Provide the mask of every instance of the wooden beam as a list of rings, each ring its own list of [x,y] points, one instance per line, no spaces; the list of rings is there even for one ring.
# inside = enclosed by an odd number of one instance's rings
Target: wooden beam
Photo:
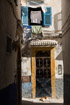
[[[36,51],[32,50],[32,98],[35,98],[36,96],[36,76],[35,78],[36,73],[36,69],[35,58],[35,52]]]
[[[52,49],[51,50],[51,84],[52,94],[52,98],[56,97],[55,84],[55,55],[54,57],[55,53],[55,48],[54,48]]]

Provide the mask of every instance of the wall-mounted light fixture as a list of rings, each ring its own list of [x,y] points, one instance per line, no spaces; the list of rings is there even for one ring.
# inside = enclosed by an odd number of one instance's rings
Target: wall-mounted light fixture
[[[58,75],[62,75],[62,65],[60,63],[58,66]]]

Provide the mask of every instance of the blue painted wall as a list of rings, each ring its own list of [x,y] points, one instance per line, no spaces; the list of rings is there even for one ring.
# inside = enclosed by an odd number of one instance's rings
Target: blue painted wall
[[[29,98],[33,97],[32,96],[32,83],[31,82],[29,83],[22,83],[22,97]]]

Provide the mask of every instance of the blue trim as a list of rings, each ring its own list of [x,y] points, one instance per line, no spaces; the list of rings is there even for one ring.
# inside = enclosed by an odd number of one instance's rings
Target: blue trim
[[[22,9],[22,24],[23,24],[23,26],[28,26],[28,7],[25,6],[25,7],[23,6],[21,8]],[[24,13],[24,12],[26,12]],[[25,14],[26,13],[26,14]]]
[[[52,25],[52,8],[50,7],[45,7],[47,8],[47,12],[45,13],[43,13],[43,24],[44,26],[48,26]],[[48,15],[50,18],[50,23],[48,23],[50,24],[46,23],[45,16],[47,17]]]

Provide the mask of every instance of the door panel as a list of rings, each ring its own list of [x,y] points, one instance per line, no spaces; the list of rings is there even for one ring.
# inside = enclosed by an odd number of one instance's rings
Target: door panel
[[[51,60],[50,55],[50,51],[39,51],[38,53],[37,51],[36,58],[36,97],[50,96],[51,96],[51,68],[50,65],[51,67],[50,63],[51,65],[50,58]]]

